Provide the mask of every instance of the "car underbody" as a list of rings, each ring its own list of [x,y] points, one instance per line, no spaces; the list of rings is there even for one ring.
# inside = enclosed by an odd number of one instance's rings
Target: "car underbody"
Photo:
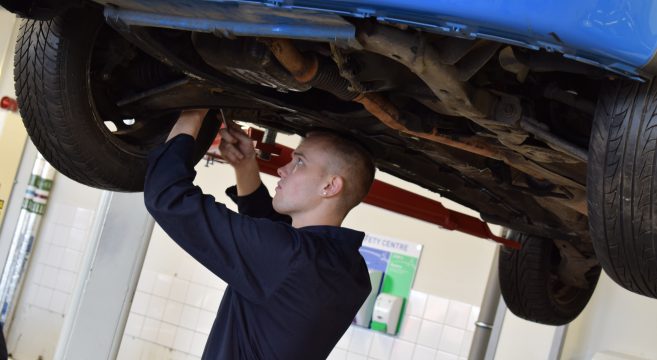
[[[635,1],[630,9],[620,5],[558,1],[554,3],[494,3],[478,0],[471,3],[356,0],[316,2],[309,0],[282,1],[84,0],[0,0],[1,5],[28,18],[21,23],[15,61],[16,92],[24,124],[38,149],[59,171],[83,184],[116,191],[143,191],[147,152],[164,141],[182,109],[209,108],[195,145],[195,162],[205,154],[223,118],[256,124],[267,129],[266,143],[274,141],[277,132],[303,135],[317,129],[333,130],[364,145],[372,153],[378,169],[428,189],[479,212],[483,220],[508,228],[507,238],[518,243],[520,250],[502,249],[499,261],[501,291],[511,311],[525,319],[558,326],[572,321],[590,300],[602,268],[626,290],[657,298],[657,211],[653,200],[657,195],[657,144],[655,128],[657,97],[653,76],[657,71],[657,35],[652,32],[649,1]]]
[[[122,121],[174,110],[202,107],[222,108],[225,115],[283,132],[303,134],[314,128],[327,128],[346,133],[364,143],[375,155],[378,169],[420,185],[479,212],[486,221],[545,236],[577,240],[582,251],[589,252],[585,197],[587,148],[599,82],[609,75],[597,68],[549,53],[532,51],[485,40],[461,39],[420,32],[365,20],[352,20],[360,47],[311,41],[256,37],[224,37],[206,33],[141,26],[125,26],[120,18],[106,17],[124,37],[112,36],[110,29],[100,34],[106,51],[99,51],[96,77],[97,89],[109,102],[97,105],[104,118],[123,128],[115,134],[129,142],[136,132]],[[293,67],[312,68],[309,73],[291,74]]]

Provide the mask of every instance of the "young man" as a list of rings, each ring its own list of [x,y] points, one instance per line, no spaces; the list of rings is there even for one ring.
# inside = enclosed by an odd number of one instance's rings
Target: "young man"
[[[228,284],[203,355],[203,359],[275,359],[288,360],[325,359],[347,328],[371,290],[367,268],[358,251],[364,236],[362,232],[340,227],[345,215],[365,197],[373,180],[374,167],[370,158],[360,146],[328,133],[319,133],[308,136],[295,151],[291,162],[278,170],[280,178],[273,201],[261,182],[252,142],[239,128],[222,129],[222,155],[235,169],[238,186],[227,189],[227,194],[237,203],[240,214],[234,213],[192,184],[195,174],[192,162],[194,142],[207,110],[183,111],[166,142],[150,154],[145,186],[145,202],[148,210],[168,235],[197,260]]]

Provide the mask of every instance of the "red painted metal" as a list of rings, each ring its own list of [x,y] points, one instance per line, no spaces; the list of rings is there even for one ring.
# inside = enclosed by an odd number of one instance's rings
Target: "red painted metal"
[[[18,108],[17,101],[7,96],[5,96],[0,99],[0,108],[14,112],[17,112]]]
[[[519,249],[520,243],[494,235],[486,223],[477,218],[455,211],[446,208],[439,202],[380,181],[375,180],[364,202],[372,205],[434,224],[446,229],[465,233],[477,237],[494,241],[510,248]],[[287,164],[291,159],[293,150],[280,144],[262,144],[263,132],[251,127],[248,131],[250,137],[256,141],[256,149],[270,153],[270,159],[266,161],[258,158],[260,171],[278,177],[277,169]],[[215,153],[210,153],[211,156],[219,156]]]

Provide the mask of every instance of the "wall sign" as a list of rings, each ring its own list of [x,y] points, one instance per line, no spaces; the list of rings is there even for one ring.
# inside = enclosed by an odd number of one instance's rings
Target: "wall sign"
[[[383,272],[383,278],[379,293],[383,293],[393,295],[404,299],[400,317],[403,316],[404,311],[413,283],[417,269],[422,249],[422,245],[400,240],[387,238],[374,235],[366,234],[361,247],[360,252],[370,270],[375,270]]]

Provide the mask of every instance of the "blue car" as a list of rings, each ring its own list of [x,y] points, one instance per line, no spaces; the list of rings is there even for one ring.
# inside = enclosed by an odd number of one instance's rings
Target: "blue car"
[[[242,1],[202,0],[0,0],[2,6],[24,18],[18,40],[15,61],[16,92],[24,124],[37,147],[60,172],[86,185],[120,191],[140,191],[143,187],[146,152],[164,140],[182,108],[211,108],[230,118],[264,126],[272,137],[278,132],[303,134],[314,128],[328,128],[356,139],[372,151],[378,168],[478,211],[484,220],[510,228],[508,237],[523,243],[522,250],[503,249],[499,262],[501,291],[510,309],[521,318],[555,326],[571,322],[587,304],[602,269],[625,289],[653,298],[657,297],[657,92],[652,83],[657,71],[657,2],[640,0],[596,1],[387,0],[383,1],[256,0]],[[200,160],[218,131],[216,112],[207,117],[197,145]]]

